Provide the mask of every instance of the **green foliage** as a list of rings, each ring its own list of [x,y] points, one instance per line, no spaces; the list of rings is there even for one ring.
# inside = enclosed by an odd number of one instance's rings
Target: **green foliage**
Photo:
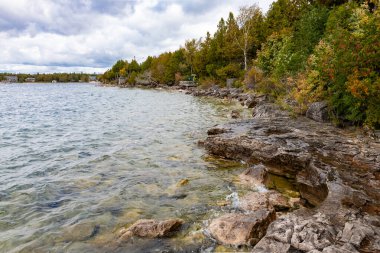
[[[228,78],[237,78],[241,76],[243,72],[241,69],[240,65],[235,63],[231,63],[224,67],[217,69],[216,72],[217,76],[222,80],[226,80]]]
[[[305,8],[307,8],[309,5],[307,0],[277,0],[271,4],[270,8],[267,14],[267,18],[266,25],[269,35],[275,32],[279,32],[285,28],[289,28],[293,26],[294,22],[296,22],[300,17]]]
[[[276,98],[281,96],[286,92],[285,85],[273,78],[264,78],[262,81],[257,83],[255,87],[255,90],[260,93],[264,94],[268,94]]]
[[[136,83],[136,79],[138,75],[138,74],[136,71],[132,71],[127,80],[128,83],[130,84],[134,84]]]
[[[126,68],[128,72],[132,73],[133,72],[140,72],[141,68],[138,62],[134,59],[127,65],[127,67]]]
[[[380,83],[379,79],[380,61],[380,18],[379,9],[372,13],[369,9],[367,5],[358,5],[354,3],[348,3],[333,9],[327,23],[327,29],[325,37],[316,48],[314,54],[310,57],[306,74],[306,84],[303,89],[307,95],[314,93],[319,97],[329,101],[333,109],[334,115],[337,121],[345,120],[372,125],[380,125]]]
[[[249,69],[245,75],[244,82],[246,88],[251,89],[257,89],[257,84],[258,84],[263,81],[264,75],[263,71],[257,67],[251,67],[253,68]]]
[[[291,33],[289,29],[284,29],[279,32],[276,32],[269,36],[266,42],[263,46],[257,57],[256,64],[259,67],[263,70],[265,74],[269,75],[275,70],[276,66],[276,62],[279,62],[282,57],[279,52],[285,47],[286,48],[287,41],[290,39],[290,35]]]
[[[111,71],[114,73],[119,73],[121,69],[123,69],[125,66],[126,64],[127,63],[122,60],[119,60],[112,66]]]
[[[141,71],[143,72],[149,70],[151,68],[153,60],[153,57],[152,56],[148,56],[145,61],[141,64]]]
[[[305,11],[295,23],[293,30],[285,29],[277,33],[273,33],[268,39],[262,50],[258,55],[258,66],[264,70],[268,74],[270,73],[279,79],[282,77],[293,76],[303,70],[307,59],[320,39],[324,35],[325,25],[329,12],[326,7],[316,6],[312,6],[309,10]]]

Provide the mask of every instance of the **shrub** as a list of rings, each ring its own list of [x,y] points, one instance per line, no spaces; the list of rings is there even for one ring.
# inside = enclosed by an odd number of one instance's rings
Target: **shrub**
[[[264,74],[262,70],[259,68],[254,66],[250,68],[245,75],[245,77],[243,83],[248,89],[254,89],[258,83],[259,83],[263,80],[264,76]]]
[[[236,63],[231,63],[226,66],[218,69],[217,68],[216,73],[217,75],[220,79],[225,81],[228,78],[237,78],[241,76],[242,72],[240,65]]]

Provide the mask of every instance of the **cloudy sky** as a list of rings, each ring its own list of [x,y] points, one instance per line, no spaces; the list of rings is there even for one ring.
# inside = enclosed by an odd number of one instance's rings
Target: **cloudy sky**
[[[21,72],[25,73],[46,72],[62,72],[81,71],[89,73],[95,72],[100,73],[107,69],[118,59],[130,59],[134,57],[141,62],[147,55],[157,55],[162,52],[176,49],[184,43],[186,39],[199,38],[205,35],[208,30],[214,34],[218,20],[222,17],[227,17],[230,11],[238,13],[239,6],[257,4],[266,12],[273,0],[31,0],[0,0],[0,72]]]

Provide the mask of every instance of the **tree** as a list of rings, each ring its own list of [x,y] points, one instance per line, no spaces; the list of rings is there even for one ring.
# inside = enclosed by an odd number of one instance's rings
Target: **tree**
[[[129,63],[128,67],[128,71],[132,73],[132,72],[136,72],[136,73],[140,71],[141,69],[139,63],[134,59],[130,62],[132,63]]]
[[[237,38],[236,38],[239,34],[239,27],[235,18],[232,12],[230,12],[229,16],[226,23],[227,28],[225,36],[224,51],[225,56],[229,63],[230,62],[240,62],[239,59],[241,59],[240,54],[240,49],[238,45],[237,44]]]
[[[274,32],[278,32],[283,29],[292,27],[295,21],[299,19],[305,8],[309,6],[309,0],[277,0],[271,4],[266,16],[266,24],[269,36]]]
[[[185,56],[186,62],[190,67],[190,74],[193,75],[193,68],[195,57],[195,55],[199,47],[200,41],[198,41],[194,39],[193,39],[185,42]]]
[[[141,70],[144,71],[148,70],[150,69],[152,64],[153,58],[152,56],[148,56],[145,61],[141,64]]]
[[[245,6],[240,8],[239,14],[237,18],[237,23],[239,27],[241,35],[236,37],[237,44],[242,51],[243,51],[244,59],[244,70],[248,70],[248,51],[251,45],[253,40],[253,36],[250,32],[254,23],[255,17],[261,16],[262,14],[260,9],[257,5],[254,5],[250,6]]]
[[[112,69],[111,69],[113,73],[118,74],[119,74],[119,71],[125,66],[125,62],[122,60],[118,60],[112,67]]]

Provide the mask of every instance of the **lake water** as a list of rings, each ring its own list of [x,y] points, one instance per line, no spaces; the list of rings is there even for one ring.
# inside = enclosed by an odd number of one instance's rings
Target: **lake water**
[[[207,129],[218,123],[226,122],[231,109],[220,103],[207,99],[197,98],[177,92],[150,90],[107,88],[84,84],[10,84],[0,86],[0,252],[139,252],[184,251],[194,249],[211,242],[204,235],[202,230],[212,212],[217,212],[217,202],[225,199],[232,191],[230,182],[240,170],[230,170],[241,165],[232,163],[224,163],[206,156],[203,149],[197,145],[197,141],[205,138]],[[155,240],[135,239],[132,243],[114,244],[117,229],[143,218],[163,219],[176,217],[184,219],[187,223],[175,238]],[[188,179],[189,183],[181,187],[176,184],[183,179]]]

